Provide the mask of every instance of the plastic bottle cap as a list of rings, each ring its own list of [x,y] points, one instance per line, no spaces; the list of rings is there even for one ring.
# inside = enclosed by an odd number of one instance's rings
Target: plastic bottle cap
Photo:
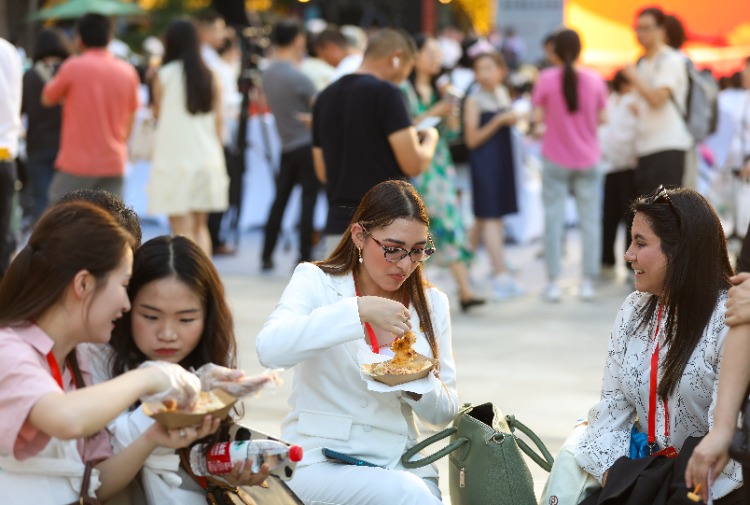
[[[303,448],[297,445],[293,445],[289,447],[289,459],[293,462],[298,462],[302,460],[303,456]]]

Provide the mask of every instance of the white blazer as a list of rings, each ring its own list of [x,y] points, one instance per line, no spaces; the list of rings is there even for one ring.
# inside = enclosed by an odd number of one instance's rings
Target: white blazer
[[[448,424],[456,414],[458,409],[449,307],[446,295],[434,287],[426,289],[426,293],[439,350],[440,380],[431,374],[432,390],[416,401],[402,397],[400,392],[381,393],[370,391],[361,376],[357,356],[360,349],[367,349],[363,326],[360,320],[352,275],[331,276],[309,262],[298,265],[276,308],[267,320],[256,341],[256,348],[260,362],[265,366],[273,368],[294,368],[293,392],[290,398],[291,411],[282,422],[282,435],[284,439],[303,446],[305,453],[301,466],[326,461],[321,450],[327,448],[374,463],[383,467],[403,469],[400,459],[405,450],[416,444],[418,433],[413,414],[428,424],[440,429]],[[433,356],[428,343],[420,327],[418,315],[411,305],[412,328],[417,337],[416,350],[421,354]],[[437,469],[432,465],[413,471],[421,477],[437,477]]]

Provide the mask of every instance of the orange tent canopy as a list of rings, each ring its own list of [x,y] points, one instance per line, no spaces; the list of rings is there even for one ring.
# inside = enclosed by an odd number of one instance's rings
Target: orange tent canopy
[[[744,61],[750,54],[750,8],[747,0],[723,0],[719,3],[715,2],[688,0],[661,0],[658,6],[668,13],[676,16],[682,21],[689,40],[683,48],[699,68],[710,67],[716,74],[726,75],[742,68]],[[642,51],[636,40],[633,28],[637,12],[644,7],[655,5],[638,0],[621,0],[614,2],[595,0],[568,0],[565,4],[565,24],[579,32],[583,44],[582,63],[597,68],[608,76],[624,65],[636,61]]]

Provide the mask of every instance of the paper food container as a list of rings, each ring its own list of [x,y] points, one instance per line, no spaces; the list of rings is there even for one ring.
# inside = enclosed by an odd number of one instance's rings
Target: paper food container
[[[223,419],[227,417],[231,409],[238,400],[222,390],[216,389],[212,391],[221,402],[223,406],[217,409],[198,413],[194,413],[174,411],[164,411],[165,407],[162,402],[151,402],[143,403],[141,406],[145,414],[159,422],[170,429],[183,428],[201,423],[207,414]]]
[[[371,377],[376,381],[383,383],[389,386],[395,386],[409,382],[427,377],[435,367],[437,360],[417,353],[418,359],[429,361],[432,365],[419,372],[407,374],[392,374],[376,375],[371,372],[375,364],[363,364],[362,367],[364,373]]]

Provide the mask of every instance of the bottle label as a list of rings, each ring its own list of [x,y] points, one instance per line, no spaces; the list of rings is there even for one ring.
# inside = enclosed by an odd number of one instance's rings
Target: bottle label
[[[247,442],[237,442],[233,443],[227,442],[222,442],[212,445],[206,456],[206,466],[209,473],[214,475],[218,475],[231,473],[233,467],[237,462],[244,461],[247,457]]]

